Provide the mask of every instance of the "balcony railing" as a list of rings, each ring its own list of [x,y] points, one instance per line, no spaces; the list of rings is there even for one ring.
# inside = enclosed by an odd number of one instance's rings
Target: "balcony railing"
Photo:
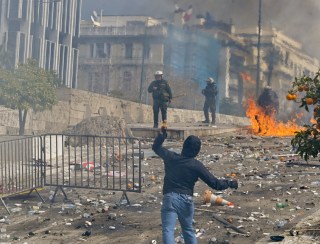
[[[159,35],[161,36],[166,34],[166,29],[162,26],[155,26],[149,27],[137,26],[127,27],[129,26],[117,27],[92,27],[82,26],[80,29],[80,35],[83,36],[90,36],[94,35],[103,36],[133,36],[146,35],[144,34],[151,35]]]
[[[127,58],[123,57],[120,57],[116,56],[118,57],[106,58],[91,58],[79,57],[79,64],[82,65],[141,65],[142,63],[142,58],[140,57]],[[149,64],[162,65],[162,63],[157,61],[156,63],[154,60],[152,60],[147,58],[144,60],[144,64]]]
[[[111,63],[111,59],[109,58],[91,58],[79,57],[79,64],[89,64],[94,65],[92,64],[99,65],[110,65]]]

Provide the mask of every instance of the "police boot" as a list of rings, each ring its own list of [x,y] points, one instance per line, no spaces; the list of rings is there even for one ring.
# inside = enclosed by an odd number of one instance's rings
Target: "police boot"
[[[205,115],[205,120],[201,122],[204,123],[210,123],[209,118],[209,114],[207,113],[203,114]]]
[[[211,124],[214,125],[215,125],[216,121],[216,117],[214,113],[212,115],[212,120]]]

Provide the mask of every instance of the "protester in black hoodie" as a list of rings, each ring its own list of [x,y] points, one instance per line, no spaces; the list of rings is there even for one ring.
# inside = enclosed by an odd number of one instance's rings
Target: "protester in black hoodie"
[[[165,128],[161,128],[162,133],[160,133],[155,139],[152,148],[156,154],[160,156],[164,160],[165,168],[165,173],[163,189],[163,203],[161,211],[162,227],[162,236],[164,244],[171,244],[175,243],[174,238],[174,230],[177,218],[179,219],[185,243],[190,244],[198,243],[192,226],[194,211],[193,195],[194,185],[199,178],[212,188],[218,190],[223,190],[229,188],[237,189],[238,185],[237,181],[222,179],[218,179],[209,172],[200,161],[194,159],[200,151],[201,146],[201,142],[198,137],[191,135],[184,142],[181,155],[164,148],[162,145],[167,135]]]

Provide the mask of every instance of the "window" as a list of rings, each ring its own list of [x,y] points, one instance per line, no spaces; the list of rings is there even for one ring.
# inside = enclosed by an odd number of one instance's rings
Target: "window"
[[[23,0],[22,5],[22,17],[25,21],[27,19],[27,15],[28,7],[27,9],[28,0]]]
[[[94,73],[93,82],[93,89],[91,89],[95,92],[99,93],[103,92],[102,78],[102,74],[100,72],[96,72]]]
[[[106,56],[104,49],[104,43],[96,43],[96,53],[95,57],[98,58],[105,58]]]
[[[285,60],[284,61],[285,65],[288,65],[289,56],[289,52],[287,51],[286,50],[285,56]]]
[[[94,52],[94,44],[91,44],[90,47],[90,58],[94,58],[95,57]]]
[[[151,45],[145,44],[144,49],[144,57],[145,59],[149,59],[150,57],[151,50],[149,49],[151,49],[150,46]]]
[[[110,57],[110,44],[108,43],[109,44],[103,43],[96,43],[95,48],[96,48],[95,51],[95,56],[92,57],[99,58],[106,58]],[[93,50],[91,46],[91,53],[93,53]]]
[[[21,18],[22,16],[22,4],[21,0],[11,0],[9,3],[10,7],[9,12],[9,18],[14,19]]]
[[[26,39],[25,34],[21,33],[20,34],[20,40],[19,55],[19,61],[20,63],[24,63],[25,59],[25,51]]]
[[[125,44],[125,58],[128,59],[132,59],[133,55],[133,44],[131,43],[127,44]]]
[[[124,87],[127,91],[131,91],[132,89],[132,73],[129,71],[124,71],[123,76],[123,83]]]

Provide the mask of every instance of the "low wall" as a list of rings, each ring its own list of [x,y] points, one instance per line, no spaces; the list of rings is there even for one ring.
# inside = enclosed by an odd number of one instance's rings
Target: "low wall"
[[[107,115],[123,118],[129,123],[153,123],[153,116],[152,107],[148,105],[136,103],[85,91],[65,88],[57,90],[57,93],[59,102],[49,111],[39,112],[28,111],[26,126],[26,134],[55,133],[60,132],[80,122],[84,119],[92,116]],[[0,134],[3,135],[7,134],[11,135],[18,134],[18,129],[19,125],[18,118],[18,111],[8,109],[0,106]],[[182,122],[196,122],[204,119],[203,112],[199,111],[170,108],[168,110],[168,123],[173,122],[177,123]],[[249,125],[249,120],[246,118],[217,114],[217,123],[222,123],[240,125]]]

